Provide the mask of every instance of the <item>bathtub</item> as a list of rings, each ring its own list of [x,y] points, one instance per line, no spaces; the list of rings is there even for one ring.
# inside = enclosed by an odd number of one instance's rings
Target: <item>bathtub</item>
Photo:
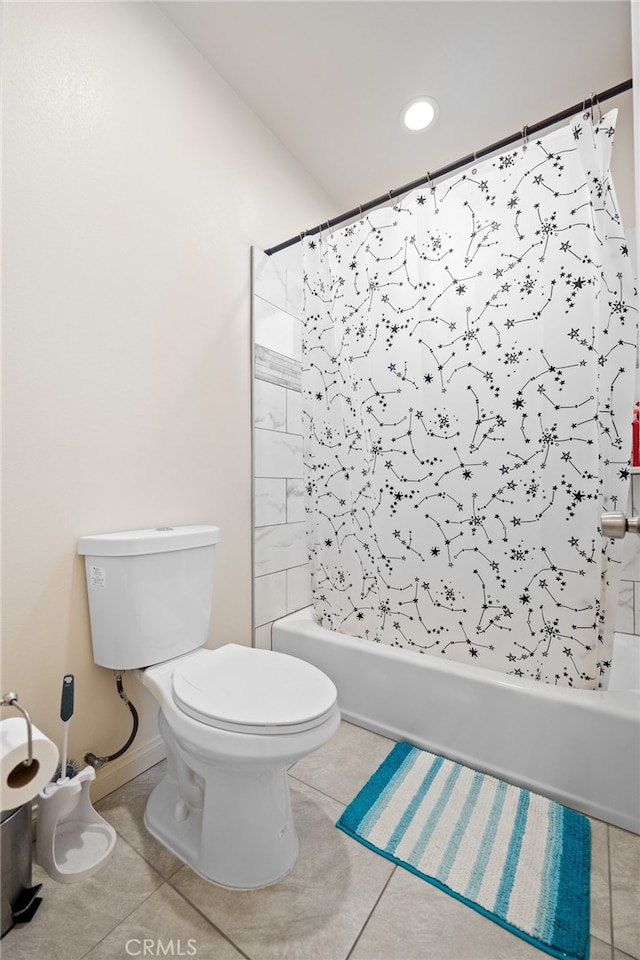
[[[442,660],[335,633],[314,623],[310,606],[273,623],[272,648],[314,664],[335,681],[342,718],[396,740],[402,740],[540,793],[587,814],[640,834],[640,639],[624,634],[616,634],[612,671],[606,691],[575,690],[512,677],[494,671]]]

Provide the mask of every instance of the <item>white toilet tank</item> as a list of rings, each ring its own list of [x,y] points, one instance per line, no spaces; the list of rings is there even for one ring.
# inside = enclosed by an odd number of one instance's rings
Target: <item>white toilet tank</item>
[[[84,556],[89,605],[94,663],[111,669],[121,670],[145,667],[181,655],[204,645],[208,638],[212,603],[215,545],[220,539],[220,530],[217,526],[194,525],[179,527],[164,527],[81,537],[78,543],[78,553]]]

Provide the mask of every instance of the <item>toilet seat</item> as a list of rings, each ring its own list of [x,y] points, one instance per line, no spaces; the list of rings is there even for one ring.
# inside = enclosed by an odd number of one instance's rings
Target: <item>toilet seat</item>
[[[214,650],[202,649],[177,664],[173,674],[172,696],[179,709],[193,719],[215,728],[254,735],[293,734],[314,728],[329,718],[336,709],[337,691],[332,681],[314,666],[289,655],[232,644]]]

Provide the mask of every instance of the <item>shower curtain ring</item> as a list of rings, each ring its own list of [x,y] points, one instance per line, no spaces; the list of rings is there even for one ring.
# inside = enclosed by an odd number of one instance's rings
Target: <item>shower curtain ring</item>
[[[599,116],[598,123],[602,122],[603,118],[601,106],[596,93],[592,93],[591,102],[591,117],[593,122],[593,109],[594,105],[597,105]]]
[[[523,150],[526,151],[528,146],[528,130],[527,125],[524,125],[521,131]]]

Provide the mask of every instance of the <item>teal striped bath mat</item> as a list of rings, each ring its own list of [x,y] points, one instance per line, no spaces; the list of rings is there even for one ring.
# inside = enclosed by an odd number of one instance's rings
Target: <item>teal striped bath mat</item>
[[[590,830],[588,818],[548,799],[404,743],[397,743],[389,755],[342,814],[336,825],[358,841],[458,899],[536,947],[562,960],[589,960]]]

